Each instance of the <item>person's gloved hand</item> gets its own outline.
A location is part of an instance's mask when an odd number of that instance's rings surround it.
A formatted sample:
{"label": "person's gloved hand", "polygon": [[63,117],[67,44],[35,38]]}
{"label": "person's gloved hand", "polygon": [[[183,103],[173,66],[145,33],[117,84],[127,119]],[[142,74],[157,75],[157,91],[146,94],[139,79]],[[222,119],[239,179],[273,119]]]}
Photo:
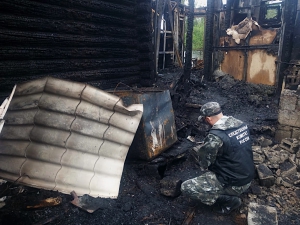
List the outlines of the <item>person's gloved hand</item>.
{"label": "person's gloved hand", "polygon": [[191,149],[190,153],[191,151],[191,154],[198,164],[200,160],[200,158],[198,152],[202,145],[203,144],[195,146]]}
{"label": "person's gloved hand", "polygon": [[190,152],[191,152],[191,156],[195,159],[198,164],[199,162],[199,156],[195,150],[194,149],[193,147]]}
{"label": "person's gloved hand", "polygon": [[194,151],[198,153],[198,152],[202,146],[202,144],[200,145],[195,146],[191,149]]}

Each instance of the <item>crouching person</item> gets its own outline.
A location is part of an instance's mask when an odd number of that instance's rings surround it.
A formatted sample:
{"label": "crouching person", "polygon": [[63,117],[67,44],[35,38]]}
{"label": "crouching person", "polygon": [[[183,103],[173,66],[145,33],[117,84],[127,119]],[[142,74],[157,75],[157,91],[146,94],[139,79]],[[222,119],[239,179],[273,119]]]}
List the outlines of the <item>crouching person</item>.
{"label": "crouching person", "polygon": [[214,210],[222,214],[228,214],[241,205],[241,200],[238,196],[248,189],[255,174],[255,169],[253,159],[252,144],[248,127],[245,123],[231,116],[224,116],[221,110],[220,105],[216,102],[209,102],[201,106],[199,120],[203,119],[212,126],[203,144],[193,148],[192,153],[198,160],[201,167],[209,170],[202,175],[186,181],[182,183],[181,188],[182,193],[190,198],[198,200],[207,205],[213,205]]}

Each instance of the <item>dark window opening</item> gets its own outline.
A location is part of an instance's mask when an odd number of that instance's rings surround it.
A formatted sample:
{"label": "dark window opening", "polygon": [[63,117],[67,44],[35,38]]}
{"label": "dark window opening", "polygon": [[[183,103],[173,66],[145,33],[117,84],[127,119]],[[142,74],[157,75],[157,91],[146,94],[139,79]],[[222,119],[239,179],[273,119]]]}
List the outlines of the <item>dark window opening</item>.
{"label": "dark window opening", "polygon": [[260,10],[260,14],[259,23],[262,27],[267,28],[271,27],[276,28],[281,26],[281,22],[282,6],[282,1],[262,1]]}
{"label": "dark window opening", "polygon": [[235,14],[233,20],[233,24],[236,25],[240,23],[242,21],[247,17],[247,14],[245,13],[237,13],[239,14]]}

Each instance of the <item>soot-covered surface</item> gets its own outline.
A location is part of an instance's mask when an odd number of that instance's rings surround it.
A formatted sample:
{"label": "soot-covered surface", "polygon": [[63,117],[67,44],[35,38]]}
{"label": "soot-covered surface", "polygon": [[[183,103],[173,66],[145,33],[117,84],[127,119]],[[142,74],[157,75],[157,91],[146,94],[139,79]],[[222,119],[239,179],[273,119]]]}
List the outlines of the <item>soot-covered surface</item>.
{"label": "soot-covered surface", "polygon": [[[71,204],[73,197],[56,192],[21,186],[16,183],[7,183],[0,185],[0,197],[6,196],[5,206],[0,209],[0,224],[49,224],[53,225],[64,224],[129,224],[163,224],[167,225],[174,224],[194,224],[205,225],[209,224],[238,225],[247,224],[246,211],[242,210],[234,212],[230,215],[224,216],[214,213],[212,208],[191,200],[181,195],[174,197],[166,197],[160,193],[160,181],[165,178],[186,180],[199,175],[203,172],[189,154],[189,150],[193,144],[186,139],[187,135],[195,136],[196,140],[202,140],[208,129],[203,124],[199,124],[196,120],[199,108],[189,107],[187,103],[199,105],[211,100],[219,102],[222,106],[225,115],[232,115],[249,123],[254,141],[261,135],[273,138],[277,115],[278,100],[272,88],[256,85],[250,85],[240,81],[235,81],[226,75],[217,82],[200,82],[201,71],[195,71],[192,76],[189,94],[185,96],[178,87],[176,94],[172,96],[178,133],[178,142],[153,162],[143,162],[126,159],[118,198],[114,200],[109,200],[99,209],[91,214]],[[62,197],[62,203],[58,206],[35,209],[27,209],[27,206],[38,204],[39,200],[58,196]],[[178,73],[164,73],[156,85],[162,88],[168,88]],[[279,214],[279,224],[297,224],[296,214]],[[248,192],[242,195],[243,203],[242,208],[246,208],[247,196],[256,188],[250,188]],[[252,184],[257,186],[257,180]]]}

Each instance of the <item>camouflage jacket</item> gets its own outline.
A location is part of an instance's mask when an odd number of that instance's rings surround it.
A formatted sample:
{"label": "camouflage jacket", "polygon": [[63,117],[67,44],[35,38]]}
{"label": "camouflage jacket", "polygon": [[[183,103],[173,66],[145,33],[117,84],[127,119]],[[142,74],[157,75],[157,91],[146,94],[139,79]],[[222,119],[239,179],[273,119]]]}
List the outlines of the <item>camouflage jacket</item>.
{"label": "camouflage jacket", "polygon": [[[223,150],[222,151],[223,142],[219,137],[213,134],[209,133],[205,138],[203,144],[195,147],[192,149],[197,152],[195,153],[198,155],[200,166],[205,169],[207,168],[215,162],[217,156],[222,154]],[[237,127],[239,127],[243,122],[231,116],[223,116],[220,120],[215,123],[211,129],[215,129],[224,130],[231,129]]]}

